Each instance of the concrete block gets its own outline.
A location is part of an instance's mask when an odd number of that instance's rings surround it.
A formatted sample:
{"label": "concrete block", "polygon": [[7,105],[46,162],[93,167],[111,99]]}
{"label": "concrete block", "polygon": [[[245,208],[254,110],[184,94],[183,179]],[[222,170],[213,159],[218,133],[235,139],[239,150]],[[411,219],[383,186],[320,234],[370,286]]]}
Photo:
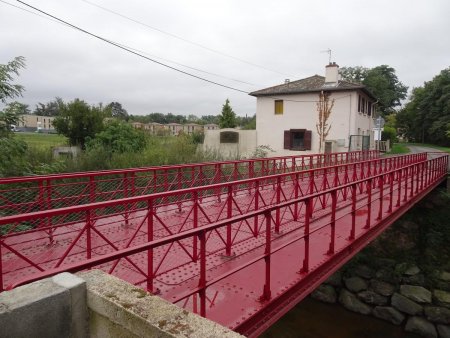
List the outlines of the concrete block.
{"label": "concrete block", "polygon": [[85,282],[76,276],[69,274],[64,274],[38,281],[0,294],[0,338],[13,337],[17,338],[64,337],[83,338],[88,337],[86,315],[86,309]]}
{"label": "concrete block", "polygon": [[46,338],[68,337],[70,333],[70,292],[65,288],[54,284],[49,278],[45,280],[39,281],[0,294],[0,338],[8,338],[13,337],[17,338],[48,337]]}
{"label": "concrete block", "polygon": [[87,298],[90,316],[90,334],[91,338],[116,337],[185,337],[198,338],[202,337],[215,338],[237,338],[242,336],[214,322],[187,311],[156,296],[151,295],[144,290],[99,270],[88,271],[77,274],[87,282]]}
{"label": "concrete block", "polygon": [[53,277],[52,281],[56,284],[69,290],[70,294],[71,314],[71,318],[70,337],[86,337],[88,333],[88,318],[87,301],[86,282],[77,276],[70,273],[62,273]]}

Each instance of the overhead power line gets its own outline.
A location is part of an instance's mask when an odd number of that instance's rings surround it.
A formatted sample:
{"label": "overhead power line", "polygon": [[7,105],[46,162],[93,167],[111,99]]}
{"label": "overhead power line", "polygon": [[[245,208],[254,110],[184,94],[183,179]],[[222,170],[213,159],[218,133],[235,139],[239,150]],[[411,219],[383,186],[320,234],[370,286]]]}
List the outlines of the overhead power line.
{"label": "overhead power line", "polygon": [[223,52],[209,47],[199,43],[192,41],[177,35],[171,33],[137,20],[125,15],[107,8],[91,2],[87,0],[81,0],[81,1],[117,16],[118,16],[147,28],[153,30],[171,37],[182,41],[198,47],[209,51],[235,60],[264,70],[283,75],[290,76],[290,75],[285,73],[262,66],[240,58]]}
{"label": "overhead power line", "polygon": [[25,2],[20,0],[15,0],[18,2],[30,8],[51,18],[67,25],[83,33],[100,40],[111,45],[126,51],[147,60],[183,74],[215,85],[239,92],[247,94],[249,93],[247,91],[243,90],[213,81],[196,75],[171,66],[144,55],[129,48],[123,46],[111,40],[109,40],[86,30],[57,17],[44,11]]}
{"label": "overhead power line", "polygon": [[[232,78],[212,72],[204,70],[194,67],[183,64],[175,61],[150,54],[146,52],[126,45],[121,43],[116,42],[118,45],[143,54],[147,56],[152,57],[177,65],[193,70],[203,73],[222,78],[236,82],[252,86],[257,86],[257,85],[249,82]],[[28,13],[62,25],[69,28],[74,29],[74,28],[64,23],[51,18],[40,14],[19,6],[10,3],[3,0],[0,0],[0,2],[15,8],[19,9]]]}

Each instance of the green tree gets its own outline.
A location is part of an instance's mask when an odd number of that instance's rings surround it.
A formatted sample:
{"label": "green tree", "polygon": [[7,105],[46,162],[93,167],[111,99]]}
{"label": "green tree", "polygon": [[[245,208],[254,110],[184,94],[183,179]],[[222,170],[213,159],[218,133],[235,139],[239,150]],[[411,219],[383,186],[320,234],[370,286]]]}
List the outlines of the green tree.
{"label": "green tree", "polygon": [[118,102],[110,102],[105,108],[105,110],[106,114],[114,118],[116,118],[120,120],[128,121],[129,120],[129,116],[127,110],[123,108],[121,104]]}
{"label": "green tree", "polygon": [[344,67],[340,68],[339,72],[343,80],[355,83],[362,83],[363,81],[366,77],[369,70],[368,68],[359,66],[355,66],[357,67]]}
{"label": "green tree", "polygon": [[400,105],[402,100],[406,98],[408,87],[402,84],[398,79],[395,73],[395,69],[386,65],[382,65],[377,67],[370,69],[362,82],[368,89],[378,100],[378,107],[382,114],[382,115],[386,116],[395,111],[394,108]]}
{"label": "green tree", "polygon": [[237,124],[236,121],[236,115],[232,109],[230,105],[230,103],[229,99],[226,99],[226,101],[222,109],[221,115],[219,115],[219,124],[220,128],[235,128]]}
{"label": "green tree", "polygon": [[87,140],[86,146],[88,150],[101,147],[101,148],[110,153],[133,153],[142,151],[146,145],[146,138],[143,132],[134,128],[128,123],[115,120],[117,121],[112,121],[107,124],[104,130],[96,134],[95,138]]}
{"label": "green tree", "polygon": [[105,115],[104,109],[101,105],[95,106],[89,106],[86,102],[76,99],[68,103],[61,103],[59,107],[60,113],[61,114],[54,119],[53,124],[57,132],[67,137],[71,145],[79,145],[84,150],[87,138],[94,138],[96,133],[102,131],[104,127],[103,122]]}
{"label": "green tree", "polygon": [[[8,99],[12,99],[21,96],[24,89],[23,86],[14,83],[14,75],[19,75],[19,70],[25,67],[25,58],[19,56],[5,65],[0,65],[0,101],[6,105]],[[11,125],[16,125],[19,120],[17,113],[14,108],[16,107],[14,103],[6,106],[0,113],[0,138],[11,136]]]}
{"label": "green tree", "polygon": [[423,87],[414,88],[410,100],[405,106],[397,115],[397,125],[401,130],[404,135],[413,140],[426,143],[431,143],[445,146],[450,145],[450,139],[448,135],[450,120],[450,67],[443,70],[429,82],[425,82]]}
{"label": "green tree", "polygon": [[30,112],[29,105],[25,104],[15,101],[8,103],[5,108],[5,112],[6,110],[14,114],[19,115],[29,114]]}
{"label": "green tree", "polygon": [[55,100],[49,102],[45,104],[41,103],[37,104],[35,109],[32,114],[43,116],[58,116],[59,114],[59,108],[63,103],[62,99],[56,96]]}
{"label": "green tree", "polygon": [[370,69],[358,66],[356,67],[342,67],[340,71],[343,80],[364,84],[370,92],[378,99],[378,107],[383,116],[391,114],[397,106],[401,105],[401,100],[405,99],[406,97],[408,87],[402,84],[398,79],[395,73],[395,69],[387,65],[381,65]]}
{"label": "green tree", "polygon": [[13,83],[14,78],[14,74],[18,76],[20,69],[25,67],[25,57],[19,56],[5,65],[0,65],[0,102],[6,103],[7,99],[12,99],[21,96],[24,89],[23,86]]}

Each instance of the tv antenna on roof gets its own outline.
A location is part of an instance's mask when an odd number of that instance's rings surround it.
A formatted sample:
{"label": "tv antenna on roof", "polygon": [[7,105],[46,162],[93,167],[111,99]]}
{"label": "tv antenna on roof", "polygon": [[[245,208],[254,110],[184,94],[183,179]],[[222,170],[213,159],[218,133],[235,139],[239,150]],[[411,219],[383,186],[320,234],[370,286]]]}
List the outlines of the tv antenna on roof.
{"label": "tv antenna on roof", "polygon": [[321,53],[328,53],[329,55],[329,63],[331,63],[331,60],[332,50],[328,48],[327,50],[321,51]]}

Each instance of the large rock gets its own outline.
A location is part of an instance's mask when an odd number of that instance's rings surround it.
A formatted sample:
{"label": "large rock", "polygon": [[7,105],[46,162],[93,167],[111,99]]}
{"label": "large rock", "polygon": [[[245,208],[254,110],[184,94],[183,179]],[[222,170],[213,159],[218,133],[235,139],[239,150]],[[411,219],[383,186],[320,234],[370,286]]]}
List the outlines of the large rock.
{"label": "large rock", "polygon": [[398,283],[401,279],[401,277],[394,272],[394,270],[386,268],[382,268],[378,270],[377,271],[375,275],[376,279],[380,280],[384,282],[394,284]]}
{"label": "large rock", "polygon": [[395,289],[395,286],[391,284],[382,281],[376,280],[371,280],[370,285],[373,291],[383,296],[390,296],[394,293]]}
{"label": "large rock", "polygon": [[347,290],[346,289],[342,289],[339,296],[339,302],[347,309],[351,311],[367,315],[371,313],[372,310],[370,306],[367,305],[362,302],[353,294]]}
{"label": "large rock", "polygon": [[387,305],[388,303],[388,297],[383,296],[373,291],[368,290],[366,291],[362,291],[357,294],[358,298],[365,302],[365,303],[373,305]]}
{"label": "large rock", "polygon": [[431,292],[428,290],[420,286],[405,285],[401,285],[400,288],[400,293],[410,299],[419,303],[431,303]]}
{"label": "large rock", "polygon": [[393,307],[402,312],[411,315],[418,315],[422,313],[423,309],[423,307],[406,297],[400,294],[396,293],[395,292],[391,299],[391,303]]}
{"label": "large rock", "polygon": [[368,288],[368,283],[363,279],[359,277],[352,277],[344,280],[345,285],[347,288],[348,289],[353,292],[359,292]]}
{"label": "large rock", "polygon": [[415,265],[410,265],[412,266],[409,266],[403,274],[409,276],[417,275],[421,270]]}
{"label": "large rock", "polygon": [[441,325],[437,325],[437,329],[439,336],[439,338],[450,338],[450,326]]}
{"label": "large rock", "polygon": [[425,278],[423,274],[420,273],[415,275],[410,276],[406,276],[402,277],[402,283],[410,285],[423,286],[425,286]]}
{"label": "large rock", "polygon": [[425,319],[420,317],[410,317],[407,322],[406,326],[405,327],[405,331],[415,333],[421,336],[429,338],[437,338],[437,332],[435,326],[431,323]]}
{"label": "large rock", "polygon": [[311,297],[317,300],[327,303],[336,303],[337,297],[336,291],[335,291],[334,287],[330,285],[322,284],[316,289],[311,293]]}
{"label": "large rock", "polygon": [[342,272],[340,271],[336,271],[334,274],[329,277],[328,278],[325,282],[327,284],[337,287],[341,287],[342,285]]}
{"label": "large rock", "polygon": [[354,273],[358,276],[363,278],[368,279],[372,278],[374,275],[374,270],[369,267],[366,265],[357,265],[354,269]]}
{"label": "large rock", "polygon": [[449,308],[450,308],[450,292],[445,291],[441,290],[434,290],[433,294],[436,304]]}
{"label": "large rock", "polygon": [[425,307],[425,315],[431,322],[443,324],[450,324],[450,309],[443,307],[429,306],[431,307]]}
{"label": "large rock", "polygon": [[439,279],[445,282],[450,282],[450,272],[444,271],[442,271],[439,275]]}
{"label": "large rock", "polygon": [[398,311],[392,307],[382,306],[376,306],[373,311],[373,313],[376,317],[390,322],[396,325],[400,325],[404,320],[405,316]]}

